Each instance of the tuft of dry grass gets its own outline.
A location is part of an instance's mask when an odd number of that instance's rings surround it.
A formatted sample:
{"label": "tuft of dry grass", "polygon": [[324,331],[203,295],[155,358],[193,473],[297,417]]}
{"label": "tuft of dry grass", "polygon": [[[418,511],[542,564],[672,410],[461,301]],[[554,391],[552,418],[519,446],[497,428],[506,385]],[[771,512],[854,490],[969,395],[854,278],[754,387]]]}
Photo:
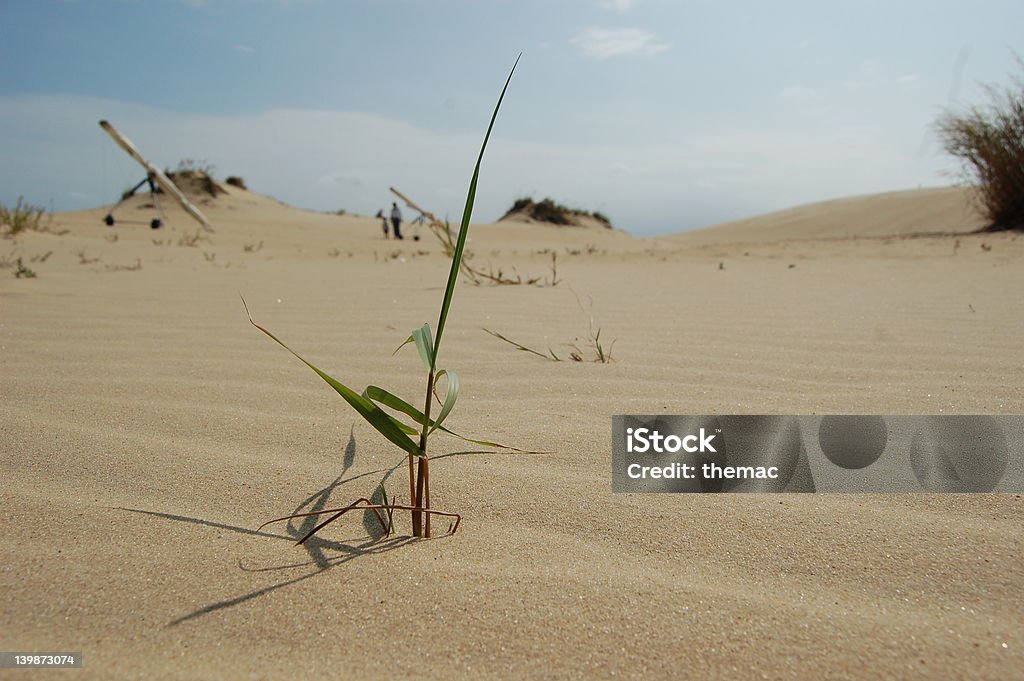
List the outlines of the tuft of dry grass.
{"label": "tuft of dry grass", "polygon": [[[988,230],[1024,230],[1024,76],[1017,76],[1009,86],[1002,87],[991,85],[985,86],[990,100],[986,106],[972,106],[961,112],[946,111],[935,124],[946,151],[961,160],[963,176],[977,189],[980,206],[990,222]],[[1018,59],[1018,63],[1024,74],[1024,63]]]}
{"label": "tuft of dry grass", "polygon": [[42,221],[47,212],[44,208],[32,205],[24,201],[24,196],[19,196],[15,206],[9,207],[0,201],[0,235],[7,236],[14,236],[26,231],[39,231],[43,229]]}
{"label": "tuft of dry grass", "polygon": [[521,197],[515,201],[510,209],[503,215],[502,219],[515,215],[521,215],[536,221],[563,226],[580,225],[580,218],[591,218],[601,223],[607,228],[611,229],[612,225],[609,219],[601,212],[570,208],[556,202],[550,198],[545,198],[538,202],[534,201],[531,197]]}
{"label": "tuft of dry grass", "polygon": [[24,278],[36,278],[37,274],[33,270],[23,263],[22,257],[18,257],[15,262],[16,268],[14,272],[14,276],[19,279]]}

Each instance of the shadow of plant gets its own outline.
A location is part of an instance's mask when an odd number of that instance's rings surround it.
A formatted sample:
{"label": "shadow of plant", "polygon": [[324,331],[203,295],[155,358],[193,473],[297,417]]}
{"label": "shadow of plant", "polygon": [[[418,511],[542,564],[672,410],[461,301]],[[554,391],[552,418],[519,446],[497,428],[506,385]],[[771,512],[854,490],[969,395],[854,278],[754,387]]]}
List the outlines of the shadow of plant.
{"label": "shadow of plant", "polygon": [[[362,524],[370,536],[367,541],[355,544],[324,539],[315,535],[301,545],[307,552],[309,560],[291,564],[254,568],[246,568],[239,559],[239,570],[255,573],[310,567],[314,568],[311,572],[242,594],[206,605],[171,621],[167,626],[175,626],[211,613],[233,607],[319,575],[331,568],[362,556],[383,553],[410,543],[411,537],[385,538],[385,531],[374,513],[366,510]],[[199,518],[132,508],[119,508],[125,511],[171,520],[261,537],[284,540],[294,543],[315,527],[318,516],[311,516],[287,523],[284,533],[253,529]],[[341,472],[334,480],[302,501],[293,513],[314,512],[327,508],[335,491],[349,483],[384,473],[385,481],[401,462],[389,469],[376,470],[346,478],[346,474],[353,466],[357,450],[354,431],[351,430],[345,450]],[[380,499],[380,488],[378,484],[373,499]]]}

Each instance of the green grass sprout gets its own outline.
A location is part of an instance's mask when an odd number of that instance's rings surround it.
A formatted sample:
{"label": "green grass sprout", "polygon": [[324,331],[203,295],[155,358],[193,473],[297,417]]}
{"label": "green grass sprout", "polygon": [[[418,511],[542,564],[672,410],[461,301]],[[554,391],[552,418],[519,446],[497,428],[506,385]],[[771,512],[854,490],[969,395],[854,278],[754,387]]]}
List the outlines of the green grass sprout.
{"label": "green grass sprout", "polygon": [[[389,503],[386,490],[380,485],[382,503],[376,504],[365,498],[361,498],[344,507],[294,515],[274,519],[265,524],[321,514],[332,514],[300,539],[300,544],[327,525],[353,510],[373,510],[388,534],[393,531],[392,515],[395,510],[410,510],[413,537],[431,537],[431,522],[433,515],[452,519],[447,532],[454,534],[462,521],[459,514],[431,508],[428,444],[430,435],[439,430],[468,442],[488,447],[523,451],[493,442],[468,438],[451,431],[443,425],[456,403],[460,393],[459,376],[452,370],[438,367],[437,362],[462,262],[475,199],[482,160],[499,110],[520,58],[517,58],[506,80],[491,117],[473,172],[458,235],[451,248],[451,264],[435,331],[427,323],[415,329],[399,348],[410,343],[414,344],[427,375],[423,411],[418,410],[406,401],[378,386],[369,386],[361,393],[354,391],[301,357],[268,330],[255,322],[244,300],[243,304],[250,323],[300,360],[332,387],[360,416],[384,437],[407,454],[409,480],[410,504]],[[435,418],[431,419],[432,403],[436,398],[440,403],[440,411]],[[444,382],[443,400],[438,397],[442,378]],[[381,509],[387,513],[387,522],[380,514]],[[385,408],[398,413],[393,416]]]}

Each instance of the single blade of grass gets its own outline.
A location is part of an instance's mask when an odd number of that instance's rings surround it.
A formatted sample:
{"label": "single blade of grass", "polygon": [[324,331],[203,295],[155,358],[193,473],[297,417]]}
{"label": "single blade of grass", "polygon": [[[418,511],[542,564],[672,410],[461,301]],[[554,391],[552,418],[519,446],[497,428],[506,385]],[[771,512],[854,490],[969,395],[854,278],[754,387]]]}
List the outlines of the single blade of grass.
{"label": "single blade of grass", "polygon": [[520,53],[510,72],[494,110],[474,169],[461,222],[460,230],[456,244],[437,326],[430,366],[431,370],[436,367],[436,362],[446,322],[460,269],[476,194],[478,179],[483,156],[499,110],[504,97],[521,55]]}
{"label": "single blade of grass", "polygon": [[548,351],[551,355],[546,355],[521,344],[506,337],[501,334],[489,329],[482,327],[482,330],[499,339],[514,346],[521,351],[527,352],[538,356],[547,360],[556,361],[563,361],[549,349]]}
{"label": "single blade of grass", "polygon": [[387,439],[409,453],[419,454],[419,449],[415,442],[407,436],[397,424],[394,419],[384,412],[371,401],[366,399],[324,372],[303,358],[266,329],[255,322],[243,298],[243,306],[251,324],[280,345],[305,364],[317,374],[337,392],[373,427]]}

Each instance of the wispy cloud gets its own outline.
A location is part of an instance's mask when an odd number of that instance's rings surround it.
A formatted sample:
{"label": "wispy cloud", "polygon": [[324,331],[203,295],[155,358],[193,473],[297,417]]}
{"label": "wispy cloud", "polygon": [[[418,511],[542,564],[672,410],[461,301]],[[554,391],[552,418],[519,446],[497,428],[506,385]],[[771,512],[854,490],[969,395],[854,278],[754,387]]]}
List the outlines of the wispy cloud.
{"label": "wispy cloud", "polygon": [[639,0],[601,0],[600,5],[602,8],[623,13],[628,11],[638,4]]}
{"label": "wispy cloud", "polygon": [[638,28],[629,28],[609,29],[594,27],[588,27],[570,40],[571,44],[581,50],[584,56],[601,59],[619,56],[636,55],[653,55],[667,51],[670,47],[669,43],[661,42],[652,32]]}
{"label": "wispy cloud", "polygon": [[803,99],[817,99],[821,97],[821,91],[816,89],[798,85],[791,85],[784,88],[779,92],[779,96],[784,98]]}
{"label": "wispy cloud", "polygon": [[254,48],[248,45],[242,44],[235,44],[231,47],[236,51],[240,53],[247,54],[252,54],[256,51]]}

